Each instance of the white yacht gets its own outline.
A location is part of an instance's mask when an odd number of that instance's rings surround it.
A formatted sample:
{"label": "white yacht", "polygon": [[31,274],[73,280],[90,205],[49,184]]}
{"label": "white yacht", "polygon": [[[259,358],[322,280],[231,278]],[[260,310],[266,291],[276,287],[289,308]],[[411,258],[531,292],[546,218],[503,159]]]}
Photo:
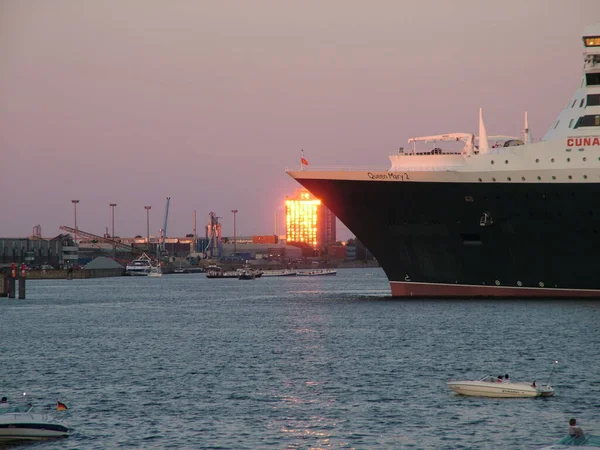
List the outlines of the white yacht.
{"label": "white yacht", "polygon": [[150,257],[144,252],[140,257],[130,262],[126,267],[125,275],[136,276],[147,276],[151,271],[152,267],[152,261]]}

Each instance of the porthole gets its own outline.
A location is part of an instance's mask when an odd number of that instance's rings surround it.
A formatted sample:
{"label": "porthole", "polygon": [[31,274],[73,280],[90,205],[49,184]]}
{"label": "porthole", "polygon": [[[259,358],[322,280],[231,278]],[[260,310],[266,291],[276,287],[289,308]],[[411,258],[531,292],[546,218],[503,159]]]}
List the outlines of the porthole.
{"label": "porthole", "polygon": [[508,164],[508,160],[505,160],[505,164]]}
{"label": "porthole", "polygon": [[587,159],[586,157],[583,157],[583,160],[584,162],[588,160]]}
{"label": "porthole", "polygon": [[570,162],[572,160],[569,158],[567,158],[567,162]]}
{"label": "porthole", "polygon": [[498,287],[500,285],[500,281],[498,280],[496,280],[495,283]]}
{"label": "porthole", "polygon": [[507,177],[507,181],[511,181],[511,177]]}
{"label": "porthole", "polygon": [[478,178],[478,181],[481,182],[482,182],[482,178]]}
{"label": "porthole", "polygon": [[552,157],[551,162],[555,162],[555,159],[553,158]]}
{"label": "porthole", "polygon": [[570,176],[569,174],[568,179],[570,179],[571,181],[572,177],[571,174]]}
{"label": "porthole", "polygon": [[521,281],[517,281],[517,284],[520,288],[522,286],[522,282]]}
{"label": "porthole", "polygon": [[492,181],[495,182],[496,180],[496,178],[492,178]]}
{"label": "porthole", "polygon": [[537,180],[540,181],[541,179],[541,177],[539,176],[537,176]]}
{"label": "porthole", "polygon": [[525,177],[521,177],[521,180],[524,181],[527,179]]}
{"label": "porthole", "polygon": [[539,282],[539,286],[542,287],[544,287],[544,283],[543,282]]}
{"label": "porthole", "polygon": [[535,162],[538,163],[539,163],[539,159],[536,158]]}
{"label": "porthole", "polygon": [[556,180],[556,176],[552,176],[552,180]]}
{"label": "porthole", "polygon": [[586,179],[588,178],[587,175],[583,175],[583,178]]}
{"label": "porthole", "polygon": [[[491,164],[493,165],[495,163],[494,160],[491,160]],[[600,158],[599,157],[599,159],[600,159]]]}

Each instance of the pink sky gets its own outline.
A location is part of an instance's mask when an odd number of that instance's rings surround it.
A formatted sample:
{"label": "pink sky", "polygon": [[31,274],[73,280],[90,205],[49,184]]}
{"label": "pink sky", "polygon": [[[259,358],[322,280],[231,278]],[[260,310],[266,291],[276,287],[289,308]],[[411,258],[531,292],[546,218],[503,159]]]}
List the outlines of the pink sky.
{"label": "pink sky", "polygon": [[0,4],[0,184],[0,236],[25,237],[40,223],[45,238],[58,234],[60,225],[73,226],[73,199],[79,199],[77,218],[79,229],[102,235],[111,222],[110,203],[116,203],[115,226],[116,235],[146,234],[145,205],[151,205],[150,228],[154,236],[162,225],[166,196],[171,197],[168,235],[175,236],[192,232],[192,213],[196,209],[200,236],[211,210],[221,217],[224,235],[233,234],[232,209],[237,209],[237,235],[273,233],[275,211],[298,186],[284,171],[286,166],[299,166],[300,148],[311,165],[363,165],[388,168],[388,155],[412,136],[477,130],[478,107],[483,107],[488,134],[519,134],[526,109],[534,138],[542,136],[579,85],[582,62],[581,32],[600,18],[600,0],[452,0],[301,1],[67,0],[3,0]]}

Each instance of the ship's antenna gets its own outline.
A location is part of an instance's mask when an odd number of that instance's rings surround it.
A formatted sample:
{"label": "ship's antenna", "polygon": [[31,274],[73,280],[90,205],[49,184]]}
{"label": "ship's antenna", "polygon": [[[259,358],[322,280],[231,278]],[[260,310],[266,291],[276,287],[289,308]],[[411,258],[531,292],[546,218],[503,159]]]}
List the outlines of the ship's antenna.
{"label": "ship's antenna", "polygon": [[482,108],[480,108],[479,115],[479,154],[489,153],[489,146],[487,134],[482,115]]}
{"label": "ship's antenna", "polygon": [[523,138],[524,144],[528,144],[531,143],[531,137],[529,128],[528,123],[528,114],[525,110],[524,123]]}

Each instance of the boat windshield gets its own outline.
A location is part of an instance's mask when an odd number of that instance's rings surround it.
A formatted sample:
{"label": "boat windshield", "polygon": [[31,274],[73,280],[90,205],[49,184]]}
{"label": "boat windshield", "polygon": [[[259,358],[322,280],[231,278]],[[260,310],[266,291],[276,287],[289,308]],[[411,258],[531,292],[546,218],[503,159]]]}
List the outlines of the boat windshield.
{"label": "boat windshield", "polygon": [[24,413],[28,412],[32,409],[32,405],[21,405],[17,406],[12,406],[0,408],[0,415],[2,414],[15,413]]}
{"label": "boat windshield", "polygon": [[487,375],[485,376],[478,381],[489,382],[495,382],[497,381],[497,377],[491,376],[492,375]]}
{"label": "boat windshield", "polygon": [[589,435],[585,435],[575,437],[570,435],[566,436],[559,441],[558,441],[557,445],[580,446],[585,446],[600,447],[600,436]]}

